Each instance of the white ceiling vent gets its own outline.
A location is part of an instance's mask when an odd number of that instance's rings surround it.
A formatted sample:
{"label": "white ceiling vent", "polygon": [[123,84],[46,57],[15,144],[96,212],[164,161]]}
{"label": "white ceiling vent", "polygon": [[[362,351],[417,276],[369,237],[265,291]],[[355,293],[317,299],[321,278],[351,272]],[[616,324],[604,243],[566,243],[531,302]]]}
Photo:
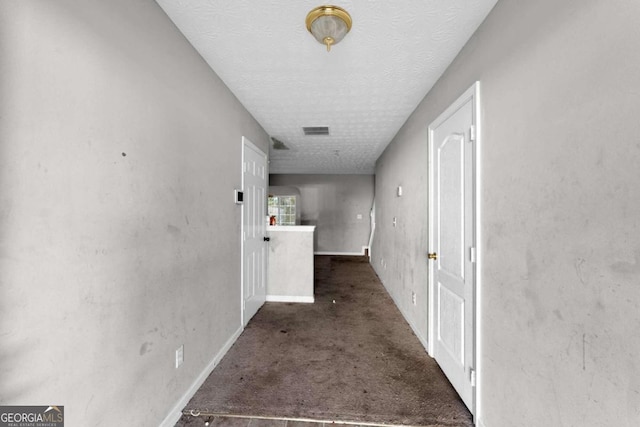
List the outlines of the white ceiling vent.
{"label": "white ceiling vent", "polygon": [[329,135],[329,128],[327,127],[303,127],[303,129],[305,136],[314,136],[325,135]]}

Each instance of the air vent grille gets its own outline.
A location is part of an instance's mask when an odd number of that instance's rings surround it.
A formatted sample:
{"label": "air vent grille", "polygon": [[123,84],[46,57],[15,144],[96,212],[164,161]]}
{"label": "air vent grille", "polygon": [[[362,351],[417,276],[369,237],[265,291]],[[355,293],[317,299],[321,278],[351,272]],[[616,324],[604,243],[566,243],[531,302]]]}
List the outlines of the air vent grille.
{"label": "air vent grille", "polygon": [[314,136],[325,135],[329,135],[329,128],[327,127],[303,127],[303,129],[305,136]]}

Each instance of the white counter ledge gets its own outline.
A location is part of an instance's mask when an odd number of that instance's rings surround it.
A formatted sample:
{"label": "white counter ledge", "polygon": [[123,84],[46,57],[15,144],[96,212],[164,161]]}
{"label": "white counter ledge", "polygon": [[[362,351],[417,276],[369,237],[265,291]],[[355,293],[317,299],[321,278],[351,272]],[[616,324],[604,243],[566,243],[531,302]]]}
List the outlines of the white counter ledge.
{"label": "white counter ledge", "polygon": [[311,226],[307,225],[297,225],[293,226],[289,225],[280,226],[276,225],[274,226],[267,226],[267,231],[271,232],[272,231],[281,231],[304,232],[313,232],[316,226],[314,225]]}

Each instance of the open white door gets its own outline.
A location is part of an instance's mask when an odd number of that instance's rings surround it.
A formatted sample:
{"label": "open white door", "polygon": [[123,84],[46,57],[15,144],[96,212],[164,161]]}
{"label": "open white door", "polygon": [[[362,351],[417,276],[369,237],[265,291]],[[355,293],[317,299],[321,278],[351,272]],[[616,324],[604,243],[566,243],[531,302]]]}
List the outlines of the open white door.
{"label": "open white door", "polygon": [[247,139],[243,137],[243,183],[244,199],[242,211],[242,321],[244,327],[264,303],[266,298],[267,257],[266,226],[266,209],[267,199],[266,192],[268,175],[267,168],[267,156],[257,147]]}
{"label": "open white door", "polygon": [[430,217],[429,221],[430,235],[430,327],[429,352],[436,360],[471,412],[475,413],[475,275],[476,250],[475,244],[475,154],[477,119],[477,103],[478,87],[477,83],[429,126],[430,185]]}

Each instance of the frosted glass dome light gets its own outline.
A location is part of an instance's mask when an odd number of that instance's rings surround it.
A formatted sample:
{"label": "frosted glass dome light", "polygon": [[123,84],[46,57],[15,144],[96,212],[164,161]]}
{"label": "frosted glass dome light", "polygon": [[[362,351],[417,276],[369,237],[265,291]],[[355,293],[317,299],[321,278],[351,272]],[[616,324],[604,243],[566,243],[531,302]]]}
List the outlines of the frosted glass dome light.
{"label": "frosted glass dome light", "polygon": [[352,25],[352,21],[351,17],[347,11],[337,6],[319,6],[309,12],[306,18],[306,25],[309,32],[315,37],[317,41],[327,46],[327,51],[330,51],[331,47],[341,41],[350,30]]}

